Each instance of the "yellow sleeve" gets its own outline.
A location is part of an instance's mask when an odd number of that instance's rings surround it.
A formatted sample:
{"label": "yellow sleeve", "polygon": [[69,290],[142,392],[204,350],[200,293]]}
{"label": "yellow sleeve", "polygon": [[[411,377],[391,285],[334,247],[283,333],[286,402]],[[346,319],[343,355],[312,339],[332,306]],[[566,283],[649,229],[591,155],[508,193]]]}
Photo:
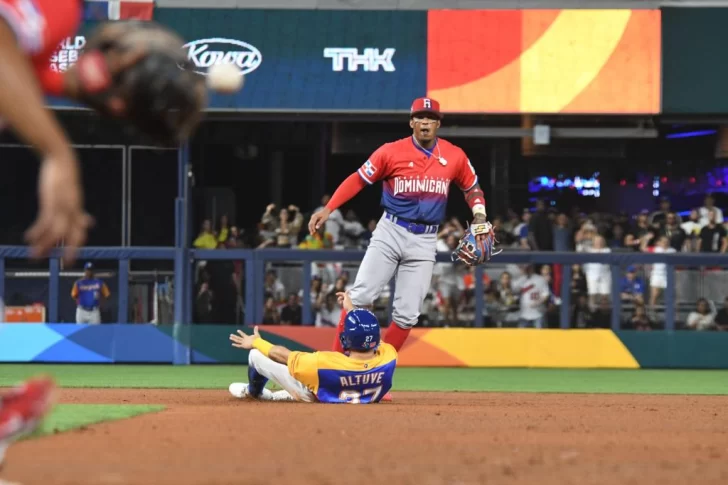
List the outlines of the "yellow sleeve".
{"label": "yellow sleeve", "polygon": [[110,291],[108,287],[105,283],[102,283],[101,293],[104,298],[108,298],[110,295]]}
{"label": "yellow sleeve", "polygon": [[72,298],[76,299],[78,296],[78,284],[76,281],[73,285],[71,293]]}
{"label": "yellow sleeve", "polygon": [[312,390],[314,393],[318,391],[318,357],[317,353],[293,351],[289,356],[288,361],[288,369],[291,376]]}

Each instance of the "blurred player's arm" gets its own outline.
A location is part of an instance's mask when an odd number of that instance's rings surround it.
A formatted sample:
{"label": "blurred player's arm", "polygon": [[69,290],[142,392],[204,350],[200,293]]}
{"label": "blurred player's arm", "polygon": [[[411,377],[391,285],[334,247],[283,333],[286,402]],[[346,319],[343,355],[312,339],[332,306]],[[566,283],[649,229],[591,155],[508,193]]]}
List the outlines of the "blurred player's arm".
{"label": "blurred player's arm", "polygon": [[24,141],[35,148],[46,161],[75,167],[75,157],[65,134],[51,112],[46,109],[42,90],[37,80],[31,63],[19,47],[14,33],[6,22],[0,19],[0,70],[0,115],[12,128],[15,133]]}
{"label": "blurred player's arm", "polygon": [[387,177],[389,173],[389,158],[387,145],[383,145],[373,153],[370,157],[356,172],[352,174],[343,181],[336,190],[327,204],[322,210],[313,214],[309,222],[308,226],[310,234],[314,234],[318,228],[327,221],[331,213],[358,194],[363,188]]}
{"label": "blurred player's arm", "polygon": [[101,295],[104,299],[108,299],[110,295],[110,290],[108,286],[104,283],[102,283],[101,294]]}
{"label": "blurred player's arm", "polygon": [[260,337],[258,326],[254,326],[254,331],[252,335],[247,335],[241,330],[237,330],[237,334],[230,334],[230,339],[233,347],[239,348],[247,350],[256,349],[272,360],[283,365],[287,365],[291,351],[285,347],[273,344]]}

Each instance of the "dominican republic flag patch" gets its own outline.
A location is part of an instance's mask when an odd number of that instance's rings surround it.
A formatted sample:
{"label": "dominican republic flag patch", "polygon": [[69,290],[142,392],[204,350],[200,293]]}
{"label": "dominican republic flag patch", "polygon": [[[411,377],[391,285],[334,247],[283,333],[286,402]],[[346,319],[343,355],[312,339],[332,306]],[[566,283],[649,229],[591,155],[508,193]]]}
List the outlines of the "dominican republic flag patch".
{"label": "dominican republic flag patch", "polygon": [[376,171],[376,169],[371,162],[371,161],[367,160],[367,161],[364,165],[364,172],[367,176],[368,177],[372,177]]}
{"label": "dominican republic flag patch", "polygon": [[154,0],[84,0],[84,19],[101,21],[106,20],[140,20],[149,21],[153,19],[154,5]]}

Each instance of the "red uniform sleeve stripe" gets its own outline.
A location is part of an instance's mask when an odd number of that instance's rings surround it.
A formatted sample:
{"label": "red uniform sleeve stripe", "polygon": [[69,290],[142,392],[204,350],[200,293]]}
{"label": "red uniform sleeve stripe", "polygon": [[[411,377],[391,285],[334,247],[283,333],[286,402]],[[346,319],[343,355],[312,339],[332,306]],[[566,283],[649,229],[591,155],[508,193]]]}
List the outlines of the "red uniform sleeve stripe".
{"label": "red uniform sleeve stripe", "polygon": [[363,172],[361,168],[359,168],[357,172],[358,174],[367,184],[372,185],[373,183]]}

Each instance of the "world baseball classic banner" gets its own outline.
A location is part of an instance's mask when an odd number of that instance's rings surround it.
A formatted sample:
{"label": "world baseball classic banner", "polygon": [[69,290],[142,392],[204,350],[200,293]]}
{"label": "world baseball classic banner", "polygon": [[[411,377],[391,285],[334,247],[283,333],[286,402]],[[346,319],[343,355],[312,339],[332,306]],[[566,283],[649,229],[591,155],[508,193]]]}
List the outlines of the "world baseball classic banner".
{"label": "world baseball classic banner", "polygon": [[[187,41],[184,47],[194,70],[204,77],[212,65],[229,62],[239,67],[244,78],[244,88],[234,95],[211,95],[211,109],[262,111],[378,111],[407,112],[412,99],[426,94],[439,100],[446,113],[658,113],[660,109],[660,12],[656,10],[445,10],[417,11],[265,10],[159,8],[154,11],[154,20],[175,30]],[[64,42],[52,60],[61,70],[73,63],[85,42],[85,27],[79,35]],[[53,100],[55,107],[64,105],[63,101]]]}

